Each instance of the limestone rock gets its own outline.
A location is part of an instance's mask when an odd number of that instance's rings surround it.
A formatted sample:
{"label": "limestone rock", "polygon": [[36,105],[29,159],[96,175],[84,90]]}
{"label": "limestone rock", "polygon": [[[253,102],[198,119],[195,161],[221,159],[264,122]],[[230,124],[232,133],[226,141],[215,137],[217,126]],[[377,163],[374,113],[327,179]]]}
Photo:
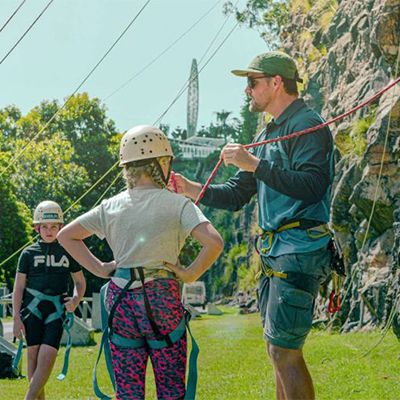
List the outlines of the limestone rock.
{"label": "limestone rock", "polygon": [[[347,268],[351,272],[345,286],[350,290],[340,318],[344,323],[343,331],[391,323],[400,338],[400,288],[399,266],[400,258],[400,86],[399,84],[374,102],[331,127],[338,149],[332,208],[332,222],[344,252]],[[302,95],[308,104],[320,111],[325,118],[329,119],[353,108],[387,85],[395,75],[400,39],[400,0],[343,0],[337,2],[337,7],[327,27],[320,24],[328,15],[321,15],[320,2],[312,2],[306,13],[300,9],[285,28],[286,34],[282,48],[296,57],[302,71],[308,78]],[[305,35],[304,30],[313,33]],[[316,51],[321,53],[315,57]]]}

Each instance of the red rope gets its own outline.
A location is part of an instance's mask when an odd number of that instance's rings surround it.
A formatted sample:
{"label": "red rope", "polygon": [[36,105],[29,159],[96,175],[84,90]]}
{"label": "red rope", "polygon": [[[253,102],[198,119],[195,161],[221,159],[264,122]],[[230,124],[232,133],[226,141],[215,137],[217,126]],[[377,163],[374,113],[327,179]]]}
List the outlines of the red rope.
{"label": "red rope", "polygon": [[[247,149],[271,143],[287,140],[300,136],[314,132],[342,119],[362,108],[369,104],[381,96],[387,91],[400,82],[400,76],[398,78],[379,91],[371,97],[359,105],[344,113],[330,120],[316,126],[299,131],[293,133],[288,135],[276,138],[266,140],[249,144],[243,147]],[[196,206],[204,195],[204,194],[217,172],[223,161],[222,157],[221,157],[203,187],[196,200],[195,201]]]}

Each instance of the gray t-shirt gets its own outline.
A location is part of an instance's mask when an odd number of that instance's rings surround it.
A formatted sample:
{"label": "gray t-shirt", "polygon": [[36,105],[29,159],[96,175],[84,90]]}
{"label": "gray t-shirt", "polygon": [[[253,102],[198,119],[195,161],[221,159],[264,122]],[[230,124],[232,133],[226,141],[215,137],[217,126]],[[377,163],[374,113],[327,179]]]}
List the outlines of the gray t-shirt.
{"label": "gray t-shirt", "polygon": [[149,268],[162,266],[164,261],[176,264],[180,252],[187,237],[196,226],[208,220],[196,205],[183,196],[173,193],[165,189],[152,188],[140,189],[136,188],[127,190],[111,198],[104,201],[98,206],[77,218],[77,222],[85,229],[95,234],[101,239],[106,239],[112,250],[118,268],[126,268],[140,266]]}

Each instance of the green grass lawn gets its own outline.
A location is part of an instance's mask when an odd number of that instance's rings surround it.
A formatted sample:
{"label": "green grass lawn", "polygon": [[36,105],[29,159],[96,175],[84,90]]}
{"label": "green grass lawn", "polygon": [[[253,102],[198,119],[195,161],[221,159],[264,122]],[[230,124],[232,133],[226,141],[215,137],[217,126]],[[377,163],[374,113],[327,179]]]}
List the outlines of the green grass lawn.
{"label": "green grass lawn", "polygon": [[[198,400],[217,400],[274,399],[274,384],[272,368],[267,358],[258,315],[238,315],[231,309],[228,313],[220,317],[205,316],[191,323],[192,330],[200,346],[199,365]],[[304,351],[316,388],[317,399],[348,400],[352,399],[373,400],[400,400],[400,343],[390,331],[381,344],[370,354],[363,358],[362,354],[376,343],[380,337],[380,332],[361,333],[341,335],[328,333],[324,331],[313,331],[306,343]],[[55,379],[62,366],[64,347],[60,351],[54,371],[46,387],[47,399],[94,399],[91,381],[91,373],[97,352],[97,346],[72,348],[69,374],[64,382],[59,382]],[[23,399],[27,384],[26,378],[20,380],[0,380],[0,398],[6,400]],[[99,378],[102,387],[108,394],[112,394],[103,363],[99,370]],[[147,382],[147,399],[155,399],[154,381],[149,370]],[[101,337],[96,335],[97,343]]]}

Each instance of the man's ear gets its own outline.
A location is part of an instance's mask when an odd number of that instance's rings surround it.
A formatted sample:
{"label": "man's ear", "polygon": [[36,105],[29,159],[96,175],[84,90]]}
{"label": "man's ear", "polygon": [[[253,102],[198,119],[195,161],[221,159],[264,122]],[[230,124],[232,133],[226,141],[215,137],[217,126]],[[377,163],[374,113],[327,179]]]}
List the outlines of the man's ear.
{"label": "man's ear", "polygon": [[34,229],[39,235],[40,231],[40,224],[35,224],[34,227]]}
{"label": "man's ear", "polygon": [[276,75],[275,77],[274,75],[274,82],[273,80],[274,86],[280,86],[278,85],[283,84],[283,80],[281,76],[280,75]]}

